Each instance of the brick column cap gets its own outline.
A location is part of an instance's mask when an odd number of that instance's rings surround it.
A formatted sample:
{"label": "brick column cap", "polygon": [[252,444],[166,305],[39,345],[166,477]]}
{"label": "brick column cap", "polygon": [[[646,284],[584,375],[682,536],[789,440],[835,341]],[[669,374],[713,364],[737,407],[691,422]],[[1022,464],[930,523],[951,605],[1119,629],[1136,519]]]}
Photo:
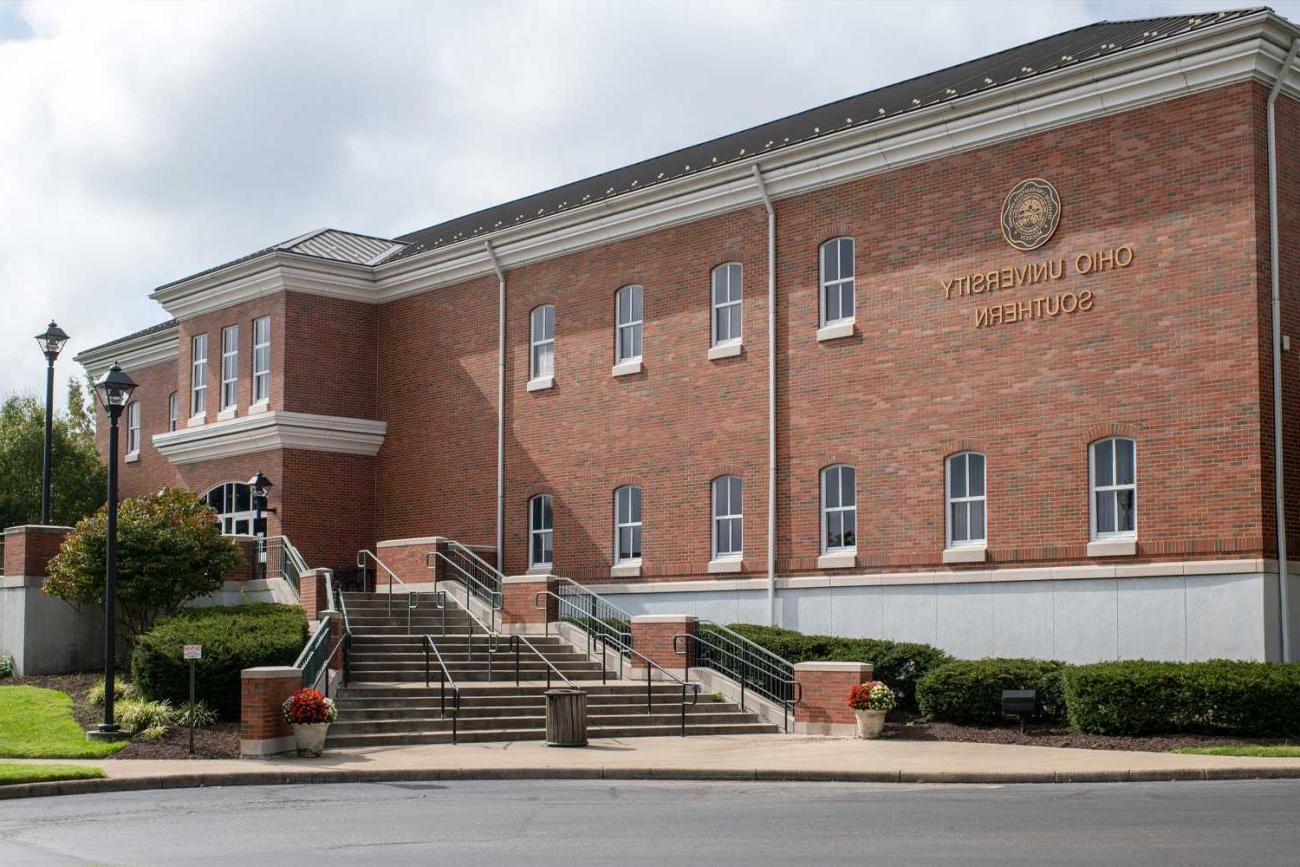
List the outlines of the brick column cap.
{"label": "brick column cap", "polygon": [[69,526],[55,525],[26,524],[24,525],[16,525],[5,528],[3,531],[4,535],[35,532],[38,533],[54,533],[71,532],[74,528]]}
{"label": "brick column cap", "polygon": [[668,623],[694,623],[698,622],[698,618],[692,615],[678,614],[659,614],[655,615],[636,615],[632,617],[631,624]]}
{"label": "brick column cap", "polygon": [[243,669],[240,676],[244,679],[271,679],[286,678],[295,676],[301,677],[302,671],[294,666],[268,666]]}
{"label": "brick column cap", "polygon": [[502,580],[504,584],[531,583],[544,583],[556,577],[551,573],[547,572],[508,576],[504,576]]}
{"label": "brick column cap", "polygon": [[795,672],[806,671],[839,672],[857,673],[869,677],[874,667],[868,663],[845,661],[810,661],[795,663],[794,668]]}

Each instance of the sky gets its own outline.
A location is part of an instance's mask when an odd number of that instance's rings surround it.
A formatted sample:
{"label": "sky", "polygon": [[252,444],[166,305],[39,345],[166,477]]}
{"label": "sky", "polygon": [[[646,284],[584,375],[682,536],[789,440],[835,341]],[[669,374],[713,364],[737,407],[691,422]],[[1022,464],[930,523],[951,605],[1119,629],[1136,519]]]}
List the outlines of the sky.
{"label": "sky", "polygon": [[[33,338],[52,317],[73,337],[58,366],[59,382],[82,372],[71,360],[78,351],[169,318],[147,295],[165,283],[325,225],[387,237],[1087,23],[1249,6],[1249,2],[1115,0],[880,2],[726,0],[566,2],[436,2],[432,0],[151,2],[0,0],[0,396],[43,389],[45,363]],[[1300,0],[1274,0],[1278,13],[1300,22]]]}

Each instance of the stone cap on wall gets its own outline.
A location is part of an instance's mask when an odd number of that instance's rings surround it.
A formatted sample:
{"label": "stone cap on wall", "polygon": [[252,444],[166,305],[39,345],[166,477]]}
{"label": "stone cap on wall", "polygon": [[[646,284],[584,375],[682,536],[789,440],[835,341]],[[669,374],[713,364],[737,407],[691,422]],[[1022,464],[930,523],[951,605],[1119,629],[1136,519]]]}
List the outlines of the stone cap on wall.
{"label": "stone cap on wall", "polygon": [[263,667],[246,668],[241,671],[241,677],[245,679],[274,679],[301,676],[301,670],[293,666],[267,666]]}
{"label": "stone cap on wall", "polygon": [[696,616],[683,614],[658,614],[654,615],[633,615],[631,623],[635,624],[664,623],[691,623],[699,621]]}
{"label": "stone cap on wall", "polygon": [[869,675],[873,669],[872,665],[868,663],[845,661],[811,661],[795,663],[794,668],[795,672],[806,671],[837,672],[849,672],[860,673]]}

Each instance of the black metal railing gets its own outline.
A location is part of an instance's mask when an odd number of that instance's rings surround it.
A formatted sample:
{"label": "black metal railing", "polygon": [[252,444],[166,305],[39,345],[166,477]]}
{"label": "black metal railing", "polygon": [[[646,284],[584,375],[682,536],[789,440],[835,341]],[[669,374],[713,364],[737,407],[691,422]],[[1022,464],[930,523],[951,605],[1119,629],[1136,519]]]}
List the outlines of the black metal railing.
{"label": "black metal railing", "polygon": [[645,663],[646,690],[646,713],[651,716],[654,706],[653,679],[652,670],[660,672],[665,680],[680,685],[682,690],[680,705],[680,730],[683,737],[687,736],[687,708],[697,704],[701,688],[699,683],[680,678],[646,656],[627,645],[604,636],[598,636],[596,641],[600,649],[602,661],[602,683],[604,679],[606,653],[611,645],[618,660],[619,680],[623,679],[623,665],[625,657],[629,667],[634,659],[639,659]]}
{"label": "black metal railing", "polygon": [[526,646],[545,666],[546,676],[546,686],[548,690],[552,687],[552,673],[571,688],[578,688],[574,682],[560,671],[550,660],[541,653],[531,641],[521,634],[511,634],[509,638],[509,647],[514,657],[515,685],[519,686],[521,682],[520,652],[520,645]]}
{"label": "black metal railing", "polygon": [[426,554],[426,567],[431,570],[434,590],[442,580],[452,580],[461,584],[465,592],[465,610],[469,610],[471,597],[477,598],[489,609],[492,628],[496,628],[498,614],[502,610],[504,577],[501,572],[462,544],[445,538],[438,538],[435,542],[434,550]]}
{"label": "black metal railing", "polygon": [[698,621],[696,633],[685,633],[674,636],[674,651],[683,658],[683,674],[687,675],[692,662],[690,651],[694,650],[693,665],[719,672],[737,683],[740,690],[739,703],[742,710],[746,710],[746,691],[752,691],[780,705],[783,710],[783,727],[788,733],[790,720],[801,697],[801,688],[795,678],[793,664],[752,641],[725,627],[710,621]]}
{"label": "black metal railing", "polygon": [[420,593],[412,592],[408,584],[370,550],[362,550],[357,553],[356,563],[359,569],[365,569],[369,564],[373,564],[376,570],[381,570],[386,577],[387,585],[387,611],[391,616],[394,597],[394,583],[401,585],[404,592],[400,594],[405,596],[407,635],[412,634],[412,613],[419,606]]}
{"label": "black metal railing", "polygon": [[443,719],[447,717],[447,689],[450,684],[452,696],[452,741],[455,745],[458,740],[458,717],[461,704],[460,689],[451,674],[432,636],[425,635],[423,643],[425,659],[425,687],[429,688],[431,681],[431,661],[436,658],[440,684],[440,712]]}
{"label": "black metal railing", "polygon": [[[568,578],[558,577],[553,579],[555,591],[540,591],[535,595],[534,606],[542,610],[549,608],[548,598],[553,599],[556,607],[555,618],[560,621],[574,624],[587,633],[589,653],[594,650],[596,637],[603,636],[628,647],[632,647],[631,622],[632,615],[592,591]],[[548,616],[547,621],[548,630],[550,620]]]}

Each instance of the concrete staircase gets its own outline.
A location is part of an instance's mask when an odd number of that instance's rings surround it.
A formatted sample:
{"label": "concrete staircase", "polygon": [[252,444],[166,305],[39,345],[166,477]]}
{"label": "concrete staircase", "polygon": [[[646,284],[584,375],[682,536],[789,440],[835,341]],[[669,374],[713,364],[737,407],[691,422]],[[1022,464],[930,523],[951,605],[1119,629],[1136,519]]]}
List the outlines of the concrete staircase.
{"label": "concrete staircase", "polygon": [[[543,739],[545,735],[546,665],[522,645],[519,653],[520,685],[515,685],[515,656],[504,635],[491,659],[491,682],[486,638],[479,633],[470,653],[469,616],[449,599],[445,612],[435,609],[432,595],[425,594],[411,614],[411,634],[407,634],[406,596],[395,596],[391,614],[384,594],[346,593],[345,598],[352,633],[351,680],[337,695],[339,717],[330,729],[327,745],[332,748],[363,748],[452,742],[451,693],[447,694],[447,717],[442,717],[437,661],[431,663],[431,686],[425,687],[424,635],[431,634],[462,694],[457,723],[458,741],[505,741]],[[587,693],[589,738],[680,735],[682,688],[672,683],[653,685],[650,713],[645,682],[611,680],[602,685],[600,665],[555,637],[528,636],[541,654]],[[687,735],[776,733],[779,729],[732,705],[703,694],[696,705],[687,707]],[[555,677],[552,686],[564,685]]]}

